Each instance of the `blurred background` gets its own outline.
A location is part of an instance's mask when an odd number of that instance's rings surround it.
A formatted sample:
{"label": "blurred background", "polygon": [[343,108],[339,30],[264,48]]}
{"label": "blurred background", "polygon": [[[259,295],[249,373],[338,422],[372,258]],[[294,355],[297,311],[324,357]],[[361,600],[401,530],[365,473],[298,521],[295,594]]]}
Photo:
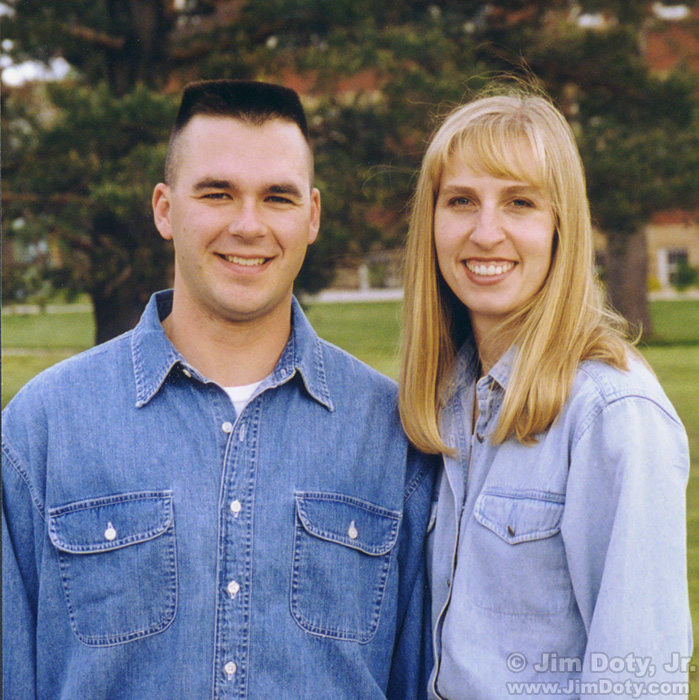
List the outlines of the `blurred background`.
{"label": "blurred background", "polygon": [[0,0],[2,99],[2,192],[3,406],[32,375],[60,359],[134,327],[151,292],[171,285],[172,252],[153,227],[150,205],[152,186],[161,179],[168,135],[183,85],[201,77],[261,79],[288,85],[300,92],[308,115],[323,206],[321,236],[310,249],[297,287],[319,332],[395,378],[401,283],[401,260],[411,194],[425,144],[439,118],[502,72],[538,79],[573,125],[586,168],[596,236],[596,263],[613,305],[642,333],[643,349],[688,427],[693,460],[688,499],[691,587],[695,615],[699,614],[699,482],[696,477],[699,440],[699,1],[671,4],[633,0],[568,0],[479,2],[455,0]]}

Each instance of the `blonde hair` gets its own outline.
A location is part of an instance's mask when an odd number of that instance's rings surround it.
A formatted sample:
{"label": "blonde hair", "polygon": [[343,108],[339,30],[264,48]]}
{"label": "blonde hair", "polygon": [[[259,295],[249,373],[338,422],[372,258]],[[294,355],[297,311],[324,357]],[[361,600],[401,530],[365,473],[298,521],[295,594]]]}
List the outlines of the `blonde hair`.
{"label": "blonde hair", "polygon": [[446,285],[438,268],[434,240],[434,211],[442,174],[453,157],[498,178],[527,182],[543,190],[551,202],[556,222],[551,266],[545,284],[533,297],[500,324],[495,333],[518,349],[497,427],[490,439],[497,444],[512,436],[528,445],[554,422],[569,394],[578,365],[583,359],[598,359],[624,369],[629,345],[624,339],[624,321],[605,307],[594,273],[591,222],[582,162],[572,132],[565,119],[546,97],[518,88],[483,97],[454,110],[435,133],[424,157],[413,201],[406,257],[400,400],[400,413],[406,433],[414,444],[424,452],[450,452],[439,434],[439,413],[445,402],[456,353],[463,342],[472,335],[466,309]]}

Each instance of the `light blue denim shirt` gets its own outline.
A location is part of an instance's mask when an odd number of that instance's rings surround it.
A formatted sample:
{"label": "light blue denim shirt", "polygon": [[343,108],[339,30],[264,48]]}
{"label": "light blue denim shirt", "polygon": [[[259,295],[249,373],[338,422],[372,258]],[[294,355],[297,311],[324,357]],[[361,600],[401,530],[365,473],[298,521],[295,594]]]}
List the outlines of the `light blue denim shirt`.
{"label": "light blue denim shirt", "polygon": [[428,686],[420,649],[426,606],[423,547],[432,491],[433,464],[410,449],[397,417],[395,384],[317,337],[294,301],[292,334],[278,364],[238,417],[226,392],[187,364],[167,339],[160,322],[171,310],[171,293],[154,295],[137,329],[44,372],[21,391],[3,414],[3,455],[4,679],[6,700],[180,700],[224,698],[324,700],[422,697]]}
{"label": "light blue denim shirt", "polygon": [[[639,360],[631,358],[628,373],[599,362],[582,362],[562,413],[534,446],[525,446],[513,439],[494,446],[488,437],[496,427],[515,356],[514,347],[476,384],[475,350],[467,344],[459,355],[455,376],[460,378],[442,415],[443,434],[458,456],[445,458],[434,527],[429,539],[436,666],[430,683],[430,697],[452,700],[501,700],[512,697],[591,698],[630,697],[685,697],[691,640],[686,564],[685,491],[689,467],[687,438],[679,418],[651,372]],[[475,390],[480,413],[473,435],[471,429]]]}

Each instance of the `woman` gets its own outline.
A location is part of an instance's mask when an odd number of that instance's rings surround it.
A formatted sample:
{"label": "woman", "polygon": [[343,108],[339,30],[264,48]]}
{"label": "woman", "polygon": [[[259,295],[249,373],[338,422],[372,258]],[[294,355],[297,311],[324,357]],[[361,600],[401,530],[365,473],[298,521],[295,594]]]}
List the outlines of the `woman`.
{"label": "woman", "polygon": [[519,91],[483,97],[454,111],[436,132],[425,155],[414,201],[407,255],[401,412],[407,434],[420,449],[445,455],[430,549],[435,661],[429,690],[434,698],[479,700],[542,695],[565,698],[608,696],[685,695],[691,640],[686,573],[684,494],[689,470],[687,438],[676,413],[649,369],[621,333],[619,319],[604,309],[593,275],[591,224],[582,165],[571,130],[560,113],[544,97]]}

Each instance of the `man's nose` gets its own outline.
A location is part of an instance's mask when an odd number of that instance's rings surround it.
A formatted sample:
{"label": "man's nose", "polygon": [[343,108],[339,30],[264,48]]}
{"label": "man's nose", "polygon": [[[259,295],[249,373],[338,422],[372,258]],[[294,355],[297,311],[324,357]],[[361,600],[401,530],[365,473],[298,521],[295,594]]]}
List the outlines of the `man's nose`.
{"label": "man's nose", "polygon": [[234,211],[232,219],[228,226],[228,231],[233,235],[243,237],[255,237],[263,235],[265,227],[261,213],[256,203],[251,202],[241,202],[239,206]]}

